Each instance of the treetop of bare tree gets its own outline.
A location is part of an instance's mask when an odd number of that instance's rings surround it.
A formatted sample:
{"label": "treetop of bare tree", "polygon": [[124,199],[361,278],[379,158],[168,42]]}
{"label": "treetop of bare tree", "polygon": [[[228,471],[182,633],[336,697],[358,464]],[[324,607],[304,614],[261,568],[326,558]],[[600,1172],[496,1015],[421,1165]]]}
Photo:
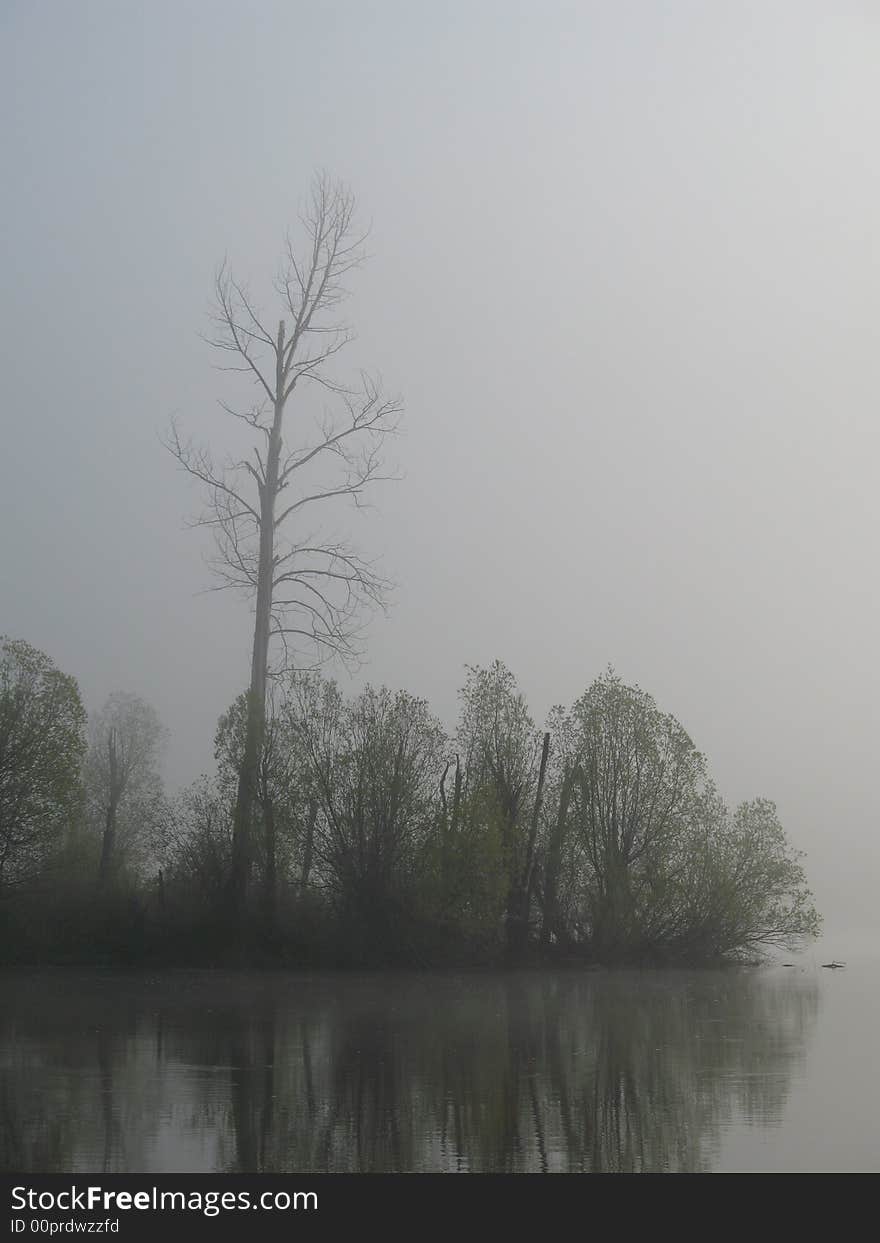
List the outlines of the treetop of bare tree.
{"label": "treetop of bare tree", "polygon": [[[299,219],[304,240],[300,248],[288,233],[274,287],[278,300],[278,318],[270,321],[224,260],[217,272],[209,344],[228,358],[219,368],[251,378],[256,398],[242,406],[220,401],[222,409],[256,434],[249,453],[217,462],[209,449],[183,437],[174,421],[164,442],[186,471],[205,487],[207,506],[195,524],[213,529],[216,589],[235,588],[257,597],[257,611],[266,613],[269,635],[280,639],[284,664],[314,664],[333,656],[350,663],[360,657],[365,617],[384,605],[391,585],[372,560],[363,557],[347,539],[327,531],[324,518],[341,499],[364,508],[371,485],[398,477],[383,455],[387,438],[397,432],[403,405],[398,398],[384,396],[380,380],[361,370],[355,382],[344,382],[333,370],[335,358],[354,337],[340,312],[349,293],[345,278],[364,262],[366,234],[356,227],[354,196],[345,185],[320,172],[314,177],[308,202]],[[287,405],[295,395],[298,399],[295,421]],[[317,411],[311,406],[315,389],[322,393]]]}

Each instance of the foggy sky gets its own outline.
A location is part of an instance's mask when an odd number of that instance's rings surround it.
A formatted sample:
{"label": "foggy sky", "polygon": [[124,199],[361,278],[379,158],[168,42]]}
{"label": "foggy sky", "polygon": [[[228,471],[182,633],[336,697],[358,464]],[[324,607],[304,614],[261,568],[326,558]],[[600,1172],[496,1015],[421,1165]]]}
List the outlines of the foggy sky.
{"label": "foggy sky", "polygon": [[504,659],[516,673],[539,723],[554,702],[571,703],[610,662],[686,725],[728,799],[772,797],[806,865],[827,929],[876,928],[880,879],[878,481],[880,10],[852,0],[429,3],[5,2],[0,8],[3,149],[0,632],[27,639],[75,676],[90,710],[116,688],[148,697],[171,733],[164,773],[172,790],[211,768],[215,720],[249,679],[250,606],[211,587],[201,534],[185,528],[200,496],[158,440],[171,415],[222,452],[231,431],[216,403],[229,387],[203,340],[214,270],[225,254],[237,275],[266,283],[316,166],[348,181],[371,228],[371,263],[356,277],[350,314],[360,333],[348,365],[369,367],[406,400],[405,436],[393,449],[406,478],[379,491],[376,514],[346,514],[346,531],[399,582],[390,616],[371,625],[368,663],[352,685],[386,682],[424,696],[451,727],[465,664]]}

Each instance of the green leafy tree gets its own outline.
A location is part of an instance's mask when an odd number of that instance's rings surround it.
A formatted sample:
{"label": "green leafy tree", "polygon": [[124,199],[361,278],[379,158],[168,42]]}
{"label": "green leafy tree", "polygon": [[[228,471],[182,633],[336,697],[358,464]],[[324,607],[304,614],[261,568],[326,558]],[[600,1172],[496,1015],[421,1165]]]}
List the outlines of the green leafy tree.
{"label": "green leafy tree", "polygon": [[487,668],[468,667],[466,683],[460,694],[461,710],[457,742],[464,757],[465,789],[473,807],[483,806],[488,799],[493,805],[492,821],[497,821],[508,882],[506,917],[508,950],[520,955],[527,938],[536,859],[537,835],[537,808],[547,753],[541,759],[541,739],[513,673],[499,660]]}
{"label": "green leafy tree", "polygon": [[495,800],[487,790],[478,790],[461,798],[453,824],[444,823],[450,814],[441,809],[439,830],[430,840],[423,858],[419,899],[420,909],[437,930],[441,956],[495,957],[501,943],[500,933],[507,909],[509,883],[508,864],[502,844],[502,822]]}
{"label": "green leafy tree", "polygon": [[702,805],[686,844],[687,866],[680,869],[683,878],[680,925],[676,933],[687,958],[714,958],[750,955],[769,946],[793,950],[819,933],[821,924],[801,861],[804,856],[790,845],[773,802],[760,798],[741,803],[731,815],[713,790]]}
{"label": "green leafy tree", "polygon": [[575,703],[566,732],[572,786],[567,829],[580,848],[579,855],[568,854],[568,891],[581,897],[569,905],[568,916],[577,937],[601,958],[645,958],[702,961],[751,955],[765,946],[792,946],[817,933],[820,923],[806,881],[800,854],[790,846],[773,803],[763,798],[742,804],[731,814],[708,777],[705,760],[681,724],[638,687],[628,687],[610,670]]}
{"label": "green leafy tree", "polygon": [[84,730],[86,718],[75,679],[57,669],[49,657],[22,640],[0,638],[0,895],[31,883],[49,863],[81,805],[80,769],[85,748]]}
{"label": "green leafy tree", "polygon": [[356,939],[355,949],[397,956],[406,948],[400,943],[401,933],[416,918],[413,905],[426,854],[436,830],[438,789],[447,741],[440,723],[431,715],[425,702],[408,694],[369,687],[347,702],[335,684],[313,675],[293,679],[288,704],[291,723],[302,740],[320,808],[315,844],[317,871],[349,935]]}
{"label": "green leafy tree", "polygon": [[628,687],[610,669],[575,703],[572,714],[578,734],[578,774],[572,798],[572,814],[583,850],[586,870],[586,920],[592,945],[599,954],[614,955],[636,947],[644,936],[643,919],[648,892],[665,873],[668,861],[674,856],[705,777],[705,760],[675,717],[661,712],[652,697],[637,687]]}

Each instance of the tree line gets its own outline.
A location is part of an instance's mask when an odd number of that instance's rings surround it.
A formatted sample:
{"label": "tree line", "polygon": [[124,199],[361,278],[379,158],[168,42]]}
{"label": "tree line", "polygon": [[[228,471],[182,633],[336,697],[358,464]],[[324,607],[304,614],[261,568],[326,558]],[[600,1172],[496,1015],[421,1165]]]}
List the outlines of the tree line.
{"label": "tree line", "polygon": [[[163,730],[153,709],[135,696],[115,694],[88,726],[75,681],[22,641],[3,640],[0,650],[0,908],[9,958],[34,946],[45,956],[146,958],[165,961],[228,961],[231,956],[290,963],[367,965],[499,962],[701,963],[755,956],[770,946],[790,946],[818,932],[819,923],[799,854],[791,848],[772,802],[759,798],[728,809],[710,778],[706,761],[680,723],[640,689],[607,670],[569,707],[555,707],[539,729],[512,673],[501,663],[467,669],[456,728],[447,730],[422,698],[381,686],[347,696],[336,682],[317,673],[290,673],[272,680],[257,768],[253,822],[244,867],[235,858],[235,807],[246,751],[249,692],[241,694],[219,720],[215,740],[216,772],[170,798],[163,792],[157,771]],[[230,907],[230,882],[237,867],[241,906]]]}
{"label": "tree line", "polygon": [[[162,729],[153,709],[135,696],[116,694],[92,720],[88,742],[76,683],[23,641],[3,641],[0,716],[0,919],[9,919],[9,900],[62,877],[65,893],[80,885],[61,939],[69,947],[87,909],[98,924],[82,941],[209,957],[226,949],[336,961],[522,960],[533,954],[612,960],[716,960],[813,935],[819,925],[798,855],[788,843],[772,803],[760,799],[727,809],[685,729],[646,694],[608,672],[538,729],[512,674],[502,663],[468,669],[456,728],[447,731],[423,700],[382,687],[350,697],[314,670],[329,658],[348,665],[359,657],[366,614],[383,604],[390,585],[369,559],[324,524],[344,503],[360,507],[374,484],[396,476],[383,456],[403,409],[374,376],[343,379],[335,365],[354,335],[342,313],[350,277],[366,256],[350,189],[319,172],[301,214],[299,241],[288,235],[272,288],[276,319],[224,262],[217,271],[210,343],[234,387],[220,405],[244,439],[223,459],[186,439],[173,423],[164,442],[177,462],[204,490],[205,507],[196,522],[214,534],[216,584],[249,596],[255,608],[249,685],[218,722],[215,773],[175,798],[163,796],[157,774]],[[47,933],[41,907],[17,899],[19,944],[27,926]],[[55,925],[66,909],[53,882]]]}

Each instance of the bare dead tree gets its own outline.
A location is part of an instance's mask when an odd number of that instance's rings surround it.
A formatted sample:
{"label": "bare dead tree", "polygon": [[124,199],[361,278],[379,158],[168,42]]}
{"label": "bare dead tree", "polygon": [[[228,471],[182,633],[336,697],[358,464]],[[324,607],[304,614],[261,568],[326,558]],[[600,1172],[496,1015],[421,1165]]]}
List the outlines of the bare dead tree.
{"label": "bare dead tree", "polygon": [[[313,180],[309,202],[300,218],[306,241],[299,253],[289,235],[275,285],[282,313],[272,332],[245,286],[233,278],[224,262],[217,274],[211,345],[231,359],[222,369],[245,374],[257,389],[257,399],[242,409],[220,402],[224,411],[253,430],[255,442],[249,456],[217,465],[209,450],[182,439],[174,423],[165,443],[184,469],[206,487],[208,506],[199,523],[214,530],[218,588],[239,588],[255,599],[255,621],[245,745],[234,816],[231,892],[234,915],[243,916],[251,862],[251,830],[264,728],[270,641],[274,636],[280,643],[283,667],[335,657],[347,662],[359,656],[364,614],[383,603],[390,584],[346,541],[328,537],[310,518],[341,497],[362,506],[369,485],[395,476],[385,471],[383,448],[387,437],[397,430],[402,405],[384,396],[378,382],[362,372],[358,386],[343,385],[331,373],[332,360],[354,338],[339,309],[347,296],[346,277],[363,262],[365,235],[355,229],[353,196],[348,188],[320,173]],[[294,432],[284,423],[290,404],[310,386],[323,395],[321,417],[297,420]]]}

